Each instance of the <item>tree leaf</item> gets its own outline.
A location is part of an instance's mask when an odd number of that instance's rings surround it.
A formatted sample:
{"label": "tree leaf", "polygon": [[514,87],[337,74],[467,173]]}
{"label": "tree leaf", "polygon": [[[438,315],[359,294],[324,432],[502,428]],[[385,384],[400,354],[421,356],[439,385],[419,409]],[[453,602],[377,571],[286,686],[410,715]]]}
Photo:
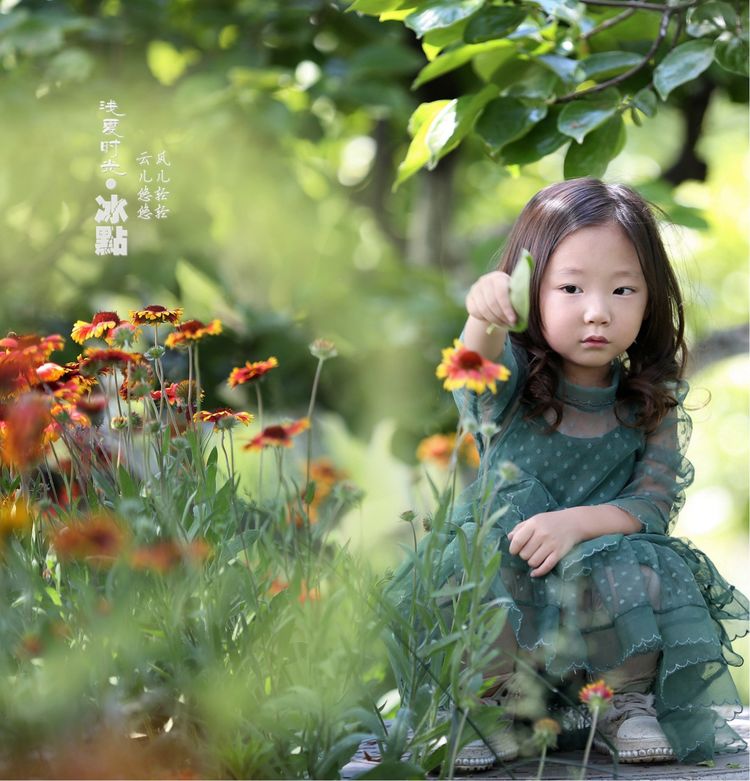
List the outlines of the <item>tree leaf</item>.
{"label": "tree leaf", "polygon": [[646,87],[637,92],[632,99],[632,104],[648,117],[652,117],[657,114],[658,100],[654,92],[650,88]]}
{"label": "tree leaf", "polygon": [[632,52],[618,51],[610,51],[593,54],[581,60],[580,65],[585,79],[607,79],[637,65],[643,60],[642,56]]}
{"label": "tree leaf", "polygon": [[547,106],[528,106],[516,98],[506,97],[499,97],[488,103],[477,123],[475,129],[489,147],[492,154],[496,154],[506,144],[522,136],[547,115]]}
{"label": "tree leaf", "polygon": [[364,14],[377,15],[388,11],[397,10],[408,4],[402,0],[355,0],[346,11],[357,11]]}
{"label": "tree leaf", "polygon": [[581,80],[580,66],[579,61],[556,55],[543,55],[538,57],[537,61],[549,69],[565,83],[572,84]]}
{"label": "tree leaf", "polygon": [[694,38],[713,37],[736,26],[737,19],[735,11],[729,3],[713,0],[689,9],[687,19],[687,34]]}
{"label": "tree leaf", "polygon": [[451,101],[445,100],[440,100],[422,104],[414,111],[409,121],[409,131],[413,136],[405,158],[399,165],[396,180],[393,187],[394,190],[426,164],[430,158],[430,152],[426,144],[426,137],[432,121]]}
{"label": "tree leaf", "polygon": [[405,18],[404,22],[407,27],[415,32],[418,37],[422,37],[426,33],[431,30],[447,27],[474,14],[483,6],[485,0],[434,0],[426,4],[420,4],[419,8]]}
{"label": "tree leaf", "polygon": [[717,62],[725,69],[731,72],[744,76],[748,76],[748,59],[750,56],[750,51],[747,35],[737,36],[731,33],[724,33],[717,39],[715,53]]}
{"label": "tree leaf", "polygon": [[482,10],[471,18],[464,32],[464,41],[468,43],[478,43],[489,40],[504,38],[519,26],[526,16],[526,10],[515,6],[492,6]]}
{"label": "tree leaf", "polygon": [[425,137],[425,142],[429,152],[428,168],[432,170],[440,158],[456,147],[460,142],[472,129],[478,117],[487,104],[497,93],[497,88],[493,85],[487,85],[478,93],[464,96],[450,101],[432,121]]}
{"label": "tree leaf", "polygon": [[547,99],[552,95],[560,79],[548,68],[533,59],[514,57],[502,65],[493,73],[491,78],[492,82],[500,87],[508,96]]}
{"label": "tree leaf", "polygon": [[498,40],[477,44],[463,45],[448,51],[429,62],[418,74],[411,86],[415,89],[425,83],[463,65],[479,54],[498,49],[512,49],[514,44],[505,40]]}
{"label": "tree leaf", "polygon": [[563,109],[553,106],[545,119],[540,122],[521,138],[503,147],[500,156],[501,162],[506,165],[525,165],[536,161],[555,151],[570,140],[569,136],[560,133],[557,127],[558,117]]}
{"label": "tree leaf", "polygon": [[616,114],[595,130],[588,134],[582,144],[571,144],[566,153],[564,164],[564,178],[568,179],[583,176],[602,177],[606,171],[609,162],[617,156],[624,146],[626,139],[626,129],[621,115]]}
{"label": "tree leaf", "polygon": [[558,119],[558,128],[560,132],[573,138],[581,144],[586,135],[604,123],[616,112],[620,99],[620,94],[615,88],[609,88],[603,92],[588,98],[581,98],[565,105]]}
{"label": "tree leaf", "polygon": [[518,318],[516,324],[508,329],[514,332],[523,332],[527,329],[530,304],[530,287],[535,263],[533,258],[527,250],[523,249],[510,276],[509,291],[510,301]]}
{"label": "tree leaf", "polygon": [[706,39],[700,39],[687,42],[679,45],[669,52],[654,70],[653,79],[654,86],[662,99],[666,100],[670,93],[679,86],[694,79],[706,70],[714,60],[714,42]]}
{"label": "tree leaf", "polygon": [[428,60],[431,61],[444,49],[454,43],[459,44],[463,42],[463,34],[469,20],[463,19],[446,28],[440,28],[429,32],[425,34],[422,40],[422,47]]}

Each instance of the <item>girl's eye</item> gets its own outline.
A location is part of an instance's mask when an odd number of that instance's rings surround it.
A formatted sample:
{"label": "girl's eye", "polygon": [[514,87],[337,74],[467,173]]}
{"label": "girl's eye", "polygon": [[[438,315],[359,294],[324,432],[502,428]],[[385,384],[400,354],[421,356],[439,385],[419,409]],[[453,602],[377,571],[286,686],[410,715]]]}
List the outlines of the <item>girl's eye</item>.
{"label": "girl's eye", "polygon": [[570,294],[575,294],[581,290],[578,286],[570,284],[571,285],[566,285],[559,288],[564,292]]}
{"label": "girl's eye", "polygon": [[636,291],[630,287],[620,287],[614,290],[614,295],[628,295],[633,293]]}

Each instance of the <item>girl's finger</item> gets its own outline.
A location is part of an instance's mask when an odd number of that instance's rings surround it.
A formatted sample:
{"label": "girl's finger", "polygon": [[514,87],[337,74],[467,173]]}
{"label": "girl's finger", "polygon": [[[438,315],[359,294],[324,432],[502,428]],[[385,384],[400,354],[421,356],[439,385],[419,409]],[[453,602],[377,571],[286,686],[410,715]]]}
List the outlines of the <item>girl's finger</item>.
{"label": "girl's finger", "polygon": [[480,288],[480,292],[484,308],[488,315],[488,320],[492,322],[502,323],[506,322],[505,314],[493,290],[484,286]]}
{"label": "girl's finger", "polygon": [[547,574],[553,569],[557,562],[556,554],[552,553],[547,556],[547,557],[543,563],[530,572],[530,577],[540,577]]}
{"label": "girl's finger", "polygon": [[543,564],[546,559],[548,558],[551,552],[548,546],[540,546],[534,554],[534,555],[529,558],[527,562],[529,566],[535,568]]}
{"label": "girl's finger", "polygon": [[496,297],[502,310],[504,319],[510,324],[513,325],[517,322],[517,315],[511,303],[507,284],[499,283],[496,286]]}

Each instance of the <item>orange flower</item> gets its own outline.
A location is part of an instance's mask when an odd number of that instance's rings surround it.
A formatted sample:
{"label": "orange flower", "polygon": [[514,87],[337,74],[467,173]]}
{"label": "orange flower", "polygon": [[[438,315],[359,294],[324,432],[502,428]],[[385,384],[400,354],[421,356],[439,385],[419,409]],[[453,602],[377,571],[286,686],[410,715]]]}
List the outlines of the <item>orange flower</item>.
{"label": "orange flower", "polygon": [[468,466],[475,469],[479,468],[480,462],[480,456],[476,444],[475,438],[471,433],[467,432],[462,439],[459,449],[459,457],[463,459]]}
{"label": "orange flower", "polygon": [[5,461],[18,469],[24,470],[33,467],[41,458],[45,444],[45,429],[52,421],[49,400],[38,394],[29,393],[15,401],[6,413],[6,423],[2,454]]}
{"label": "orange flower", "polygon": [[98,338],[107,338],[111,331],[118,327],[122,322],[116,312],[97,312],[90,323],[80,320],[76,321],[71,333],[71,337],[76,343],[83,344],[87,339]]}
{"label": "orange flower", "polygon": [[262,377],[272,369],[278,366],[278,360],[272,356],[266,360],[252,363],[248,361],[244,367],[233,368],[227,381],[232,388]]}
{"label": "orange flower", "polygon": [[103,513],[63,526],[53,533],[53,546],[61,560],[86,560],[102,566],[109,566],[123,549],[126,539],[126,534],[120,525],[112,516]]}
{"label": "orange flower", "polygon": [[135,549],[130,556],[130,564],[135,569],[151,570],[163,575],[181,562],[200,564],[210,555],[211,549],[207,542],[203,540],[195,540],[185,546],[170,540],[161,542],[148,546]]}
{"label": "orange flower", "polygon": [[447,390],[453,390],[465,387],[478,393],[483,393],[488,387],[492,393],[496,393],[496,381],[506,381],[511,374],[504,366],[486,360],[478,353],[468,349],[458,340],[454,340],[454,347],[442,349],[443,360],[436,370],[436,376],[445,380],[443,387]]}
{"label": "orange flower", "polygon": [[246,426],[254,420],[254,416],[246,412],[235,412],[228,408],[221,408],[212,412],[206,411],[197,412],[192,418],[196,421],[208,422],[214,424],[214,430],[221,429],[228,429],[233,428],[238,422]]}
{"label": "orange flower", "polygon": [[18,353],[9,352],[0,354],[0,401],[6,401],[15,397],[20,393],[31,388],[38,380],[32,360],[28,356]]}
{"label": "orange flower", "polygon": [[417,457],[420,462],[431,462],[443,468],[449,468],[450,461],[455,445],[456,434],[436,434],[422,439],[418,446],[416,453]]}
{"label": "orange flower", "polygon": [[146,363],[140,363],[130,367],[118,391],[122,399],[126,401],[142,398],[151,393],[154,380],[154,375],[152,370]]}
{"label": "orange flower", "polygon": [[286,447],[288,448],[292,446],[292,437],[309,428],[310,424],[309,419],[304,418],[285,425],[281,424],[265,427],[262,432],[243,446],[244,450],[259,450],[269,446],[278,447]]}
{"label": "orange flower", "polygon": [[205,324],[198,320],[189,320],[184,322],[168,335],[165,341],[166,348],[174,348],[180,345],[185,345],[189,342],[195,342],[209,335],[218,335],[222,333],[222,325],[220,320],[214,319],[209,324]]}
{"label": "orange flower", "polygon": [[[328,458],[319,458],[310,463],[309,477],[315,486],[314,494],[307,509],[307,517],[310,525],[318,522],[320,507],[329,495],[335,486],[348,478],[348,472],[336,469],[332,461]],[[293,522],[297,528],[303,528],[305,521],[302,514],[290,507],[288,511],[288,521]],[[308,489],[304,486],[301,490],[301,498],[304,504]]]}
{"label": "orange flower", "polygon": [[26,503],[22,501],[16,501],[11,497],[6,496],[0,500],[0,536],[6,536],[15,532],[22,533],[31,527],[32,518]]}
{"label": "orange flower", "polygon": [[[320,598],[320,590],[316,587],[309,590],[307,584],[304,580],[300,585],[300,592],[297,599],[302,604],[309,601],[318,601]],[[268,592],[270,596],[274,596],[289,588],[289,582],[276,578],[270,584]]]}
{"label": "orange flower", "polygon": [[129,353],[118,349],[110,348],[106,349],[88,348],[84,351],[84,355],[79,361],[79,366],[80,370],[89,375],[105,372],[113,368],[123,369],[127,366],[136,364],[140,361],[142,356],[137,353]]}
{"label": "orange flower", "polygon": [[586,705],[592,712],[606,709],[614,694],[613,690],[607,685],[603,679],[588,684],[582,688],[579,694],[580,701]]}
{"label": "orange flower", "polygon": [[65,368],[53,362],[47,362],[36,368],[36,374],[43,383],[58,381],[66,372]]}
{"label": "orange flower", "polygon": [[63,349],[64,339],[58,334],[54,334],[44,337],[40,337],[34,334],[19,336],[11,331],[5,338],[0,339],[0,346],[6,353],[13,352],[21,354],[33,361],[40,364],[48,360],[52,352]]}
{"label": "orange flower", "polygon": [[157,325],[163,323],[178,324],[184,312],[182,308],[169,309],[160,305],[150,305],[140,310],[131,310],[130,313],[131,322],[136,325]]}
{"label": "orange flower", "polygon": [[[173,383],[164,387],[164,397],[170,405],[176,405],[179,400],[177,396],[177,383]],[[162,392],[159,388],[158,390],[151,391],[151,398],[156,401],[162,400]]]}

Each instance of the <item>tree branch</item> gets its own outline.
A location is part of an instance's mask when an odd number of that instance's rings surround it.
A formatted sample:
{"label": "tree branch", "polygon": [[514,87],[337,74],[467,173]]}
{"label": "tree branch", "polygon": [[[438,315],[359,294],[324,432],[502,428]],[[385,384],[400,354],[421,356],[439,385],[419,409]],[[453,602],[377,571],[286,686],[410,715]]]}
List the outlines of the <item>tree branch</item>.
{"label": "tree branch", "polygon": [[554,100],[554,104],[569,102],[588,95],[600,92],[612,86],[625,80],[645,67],[651,58],[656,52],[659,46],[666,36],[670,20],[674,12],[674,9],[669,9],[663,13],[658,35],[642,61],[623,73],[586,90],[569,93]]}
{"label": "tree branch", "polygon": [[747,353],[750,346],[750,328],[747,324],[711,333],[700,342],[690,351],[687,369],[687,375],[693,375],[724,359]]}
{"label": "tree branch", "polygon": [[631,8],[637,10],[644,10],[657,11],[663,13],[670,12],[674,13],[683,10],[685,10],[698,4],[699,0],[690,0],[688,2],[677,5],[663,5],[635,0],[580,0],[585,5],[604,6],[608,7],[627,8]]}
{"label": "tree branch", "polygon": [[586,33],[583,33],[581,37],[585,40],[588,40],[595,35],[605,30],[610,28],[632,16],[637,10],[633,8],[629,8],[616,16],[604,21]]}

